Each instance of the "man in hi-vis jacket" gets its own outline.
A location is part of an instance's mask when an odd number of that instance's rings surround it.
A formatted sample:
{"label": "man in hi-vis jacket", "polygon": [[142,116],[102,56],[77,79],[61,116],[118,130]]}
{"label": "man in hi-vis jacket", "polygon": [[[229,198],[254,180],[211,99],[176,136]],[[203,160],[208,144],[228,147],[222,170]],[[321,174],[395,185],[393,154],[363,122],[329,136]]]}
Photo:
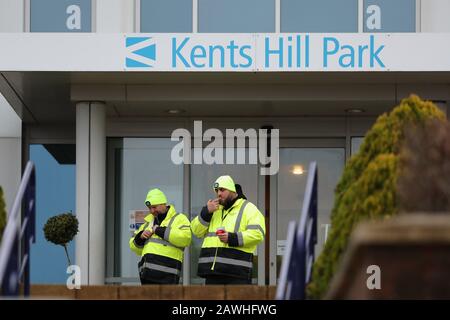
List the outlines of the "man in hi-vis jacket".
{"label": "man in hi-vis jacket", "polygon": [[185,247],[189,246],[191,239],[190,223],[187,217],[183,214],[177,213],[173,205],[168,204],[166,197],[162,191],[158,189],[153,189],[148,192],[145,203],[151,213],[145,217],[145,222],[129,241],[130,249],[142,258],[138,265],[140,278],[142,284],[178,284],[182,270],[183,254]]}
{"label": "man in hi-vis jacket", "polygon": [[253,255],[258,244],[263,241],[265,234],[265,218],[255,205],[247,200],[243,194],[238,192],[231,176],[220,176],[213,185],[218,199],[209,200],[206,206],[202,208],[201,213],[191,221],[191,229],[195,236],[204,238],[198,263],[198,275],[206,279],[205,284],[250,284],[253,264]]}

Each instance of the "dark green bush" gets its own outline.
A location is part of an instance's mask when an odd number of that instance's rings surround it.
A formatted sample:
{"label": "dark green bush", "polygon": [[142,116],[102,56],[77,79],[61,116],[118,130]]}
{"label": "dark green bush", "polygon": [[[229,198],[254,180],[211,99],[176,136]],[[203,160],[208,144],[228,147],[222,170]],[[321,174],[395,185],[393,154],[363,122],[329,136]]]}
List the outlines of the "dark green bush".
{"label": "dark green bush", "polygon": [[390,216],[399,211],[396,202],[396,182],[398,175],[398,155],[406,126],[411,124],[422,126],[430,119],[445,119],[443,112],[432,103],[423,101],[418,97],[413,95],[401,101],[400,105],[391,111],[380,116],[372,127],[367,133],[359,152],[350,159],[346,165],[342,176],[335,190],[335,200],[331,216],[331,230],[323,250],[314,265],[312,280],[307,289],[309,298],[317,299],[325,296],[331,280],[337,269],[341,256],[345,249],[350,235],[357,223],[365,219],[377,219]]}
{"label": "dark green bush", "polygon": [[76,217],[71,213],[65,213],[49,218],[43,228],[44,233],[46,240],[53,243],[57,245],[62,245],[65,250],[69,265],[71,264],[70,259],[68,255],[67,249],[67,245],[74,237],[78,232],[78,221]]}

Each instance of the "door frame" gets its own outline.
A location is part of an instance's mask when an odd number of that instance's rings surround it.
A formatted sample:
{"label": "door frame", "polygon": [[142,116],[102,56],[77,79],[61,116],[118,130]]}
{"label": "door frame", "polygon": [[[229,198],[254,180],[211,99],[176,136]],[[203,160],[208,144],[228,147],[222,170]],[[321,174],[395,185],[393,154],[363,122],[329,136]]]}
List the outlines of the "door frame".
{"label": "door frame", "polygon": [[[270,191],[270,235],[271,235],[270,239],[269,262],[270,260],[269,269],[269,285],[277,285],[277,224],[277,210],[278,206],[277,199],[279,189],[278,182],[278,174],[271,176]],[[326,148],[338,148],[344,150],[344,155],[346,155],[347,141],[346,137],[338,138],[284,138],[280,139],[280,149],[291,148],[319,148],[317,149]],[[346,160],[344,156],[344,165]]]}
{"label": "door frame", "polygon": [[[203,120],[203,131],[212,127],[217,128],[223,132],[227,128],[260,128],[267,125],[271,125],[275,128],[280,129],[280,148],[295,147],[302,148],[343,147],[345,151],[345,159],[349,159],[351,137],[364,135],[376,119],[376,116],[351,116],[341,117],[337,116],[311,117],[280,117],[268,118],[264,117],[242,118],[231,117],[227,118],[203,117],[190,117],[152,118],[147,117],[139,118],[107,118],[107,139],[132,137],[137,138],[170,138],[172,131],[178,128],[184,128],[193,133],[193,120]],[[264,242],[258,246],[258,285],[276,285],[276,239],[276,222],[277,175],[270,176],[270,207],[266,208],[265,176],[258,175],[258,196],[257,205],[261,212],[269,211],[269,220],[274,222],[269,227],[269,253],[267,253]],[[184,177],[183,212],[190,212],[190,165],[184,165]],[[190,271],[185,262],[183,269],[183,275],[189,275]],[[188,285],[187,277],[183,277],[183,284]],[[107,197],[111,194],[108,190],[111,186],[107,183]],[[268,259],[268,270],[266,270],[265,255]],[[189,261],[189,254],[187,254],[184,261]],[[111,275],[107,272],[106,277]],[[107,215],[111,213],[108,209]]]}

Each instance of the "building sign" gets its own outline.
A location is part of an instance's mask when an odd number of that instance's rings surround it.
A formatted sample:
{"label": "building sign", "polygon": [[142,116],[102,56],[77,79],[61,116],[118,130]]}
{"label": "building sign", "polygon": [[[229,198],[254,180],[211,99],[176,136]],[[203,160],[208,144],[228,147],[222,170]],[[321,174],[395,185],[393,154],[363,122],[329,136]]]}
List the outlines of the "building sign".
{"label": "building sign", "polygon": [[141,226],[141,225],[145,223],[145,217],[149,214],[149,210],[130,210],[129,213],[129,229],[131,236],[135,234],[133,233],[138,230]]}
{"label": "building sign", "polygon": [[355,34],[344,33],[338,34],[329,33],[275,34],[85,34],[52,34],[38,33],[8,34],[2,33],[0,37],[0,41],[5,44],[0,52],[0,71],[129,71],[150,72],[154,71],[173,72],[316,72],[407,71],[450,71],[450,34],[403,33],[389,34],[384,33],[374,34],[359,33]]}
{"label": "building sign", "polygon": [[30,32],[91,32],[91,0],[30,0]]}
{"label": "building sign", "polygon": [[286,250],[286,240],[277,240],[277,256],[283,256]]}
{"label": "building sign", "polygon": [[385,58],[386,38],[373,35],[357,36],[359,37],[328,34],[323,35],[313,34],[283,34],[251,35],[233,35],[232,36],[180,35],[169,37],[126,37],[126,43],[127,53],[125,67],[129,69],[143,69],[148,68],[158,70],[197,71],[285,71],[334,70],[386,70]]}

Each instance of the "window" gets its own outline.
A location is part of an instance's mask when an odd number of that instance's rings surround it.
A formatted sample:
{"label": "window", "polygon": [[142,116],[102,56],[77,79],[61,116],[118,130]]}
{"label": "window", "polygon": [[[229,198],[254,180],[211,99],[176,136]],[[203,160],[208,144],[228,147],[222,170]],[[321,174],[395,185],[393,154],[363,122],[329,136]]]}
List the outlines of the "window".
{"label": "window", "polygon": [[140,258],[129,249],[129,241],[135,230],[143,223],[143,219],[149,212],[144,203],[148,191],[153,188],[159,188],[164,192],[170,204],[174,205],[178,213],[183,211],[183,166],[174,164],[170,161],[172,148],[178,142],[173,142],[168,138],[125,138],[121,139],[108,139],[108,196],[107,211],[108,219],[107,228],[109,236],[107,242],[107,277],[120,277],[131,283],[139,281],[137,264]]}
{"label": "window", "polygon": [[275,0],[198,0],[198,31],[206,33],[266,33],[275,32]]}
{"label": "window", "polygon": [[[49,218],[56,215],[69,212],[75,213],[75,190],[76,186],[75,177],[75,145],[54,144],[50,145],[35,144],[30,146],[30,160],[34,162],[36,170],[36,241],[31,248],[31,270],[30,279],[31,283],[52,284],[65,284],[68,276],[66,272],[68,262],[62,246],[52,244],[45,239],[43,231],[43,227]],[[68,253],[73,264],[75,260],[75,239],[68,244]]]}
{"label": "window", "polygon": [[92,7],[91,0],[30,0],[30,32],[91,32],[91,11]]}
{"label": "window", "polygon": [[358,0],[353,0],[281,0],[281,32],[358,32]]}
{"label": "window", "polygon": [[317,229],[318,235],[317,244],[315,250],[315,257],[319,256],[328,235],[330,227],[330,217],[334,201],[334,190],[342,174],[345,160],[345,148],[280,148],[280,169],[278,174],[277,211],[277,241],[276,245],[277,267],[277,273],[279,273],[283,254],[285,250],[287,231],[288,225],[290,221],[299,221],[301,214],[302,207],[308,174],[307,171],[311,162],[316,161],[318,170],[318,191],[319,193]]}
{"label": "window", "polygon": [[416,32],[416,0],[364,0],[364,22],[363,24],[364,32]]}
{"label": "window", "polygon": [[163,33],[187,33],[192,32],[192,0],[141,0],[140,5],[140,32]]}
{"label": "window", "polygon": [[351,140],[351,154],[352,156],[356,154],[359,150],[363,142],[364,138],[365,137],[352,137]]}

